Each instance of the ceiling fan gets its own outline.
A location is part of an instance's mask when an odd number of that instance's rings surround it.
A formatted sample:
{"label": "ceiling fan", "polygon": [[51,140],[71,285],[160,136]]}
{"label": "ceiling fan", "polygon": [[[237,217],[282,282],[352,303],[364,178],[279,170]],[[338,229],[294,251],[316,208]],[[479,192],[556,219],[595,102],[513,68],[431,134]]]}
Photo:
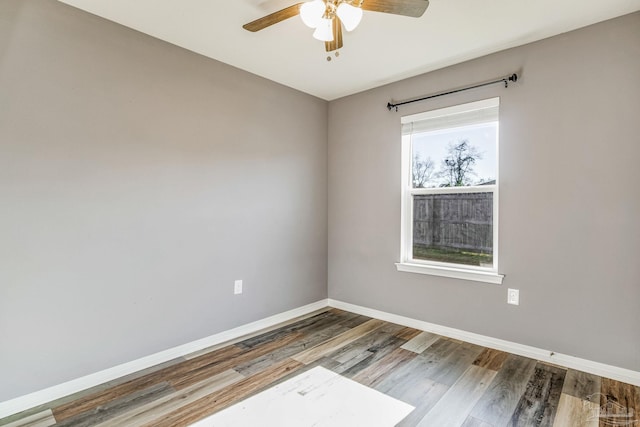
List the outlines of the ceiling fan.
{"label": "ceiling fan", "polygon": [[325,48],[328,53],[343,47],[342,30],[343,24],[346,31],[351,31],[357,27],[363,15],[364,10],[413,17],[422,17],[429,4],[429,0],[311,0],[304,2],[298,3],[243,25],[244,29],[252,32],[256,32],[299,14],[306,25],[315,29],[313,34],[314,38],[325,42]]}

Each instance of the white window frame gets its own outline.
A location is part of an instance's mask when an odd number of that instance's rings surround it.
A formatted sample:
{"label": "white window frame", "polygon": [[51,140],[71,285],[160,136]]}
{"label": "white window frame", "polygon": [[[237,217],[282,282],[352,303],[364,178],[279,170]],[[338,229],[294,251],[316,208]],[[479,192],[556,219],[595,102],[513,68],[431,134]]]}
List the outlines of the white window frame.
{"label": "white window frame", "polygon": [[[412,146],[410,137],[402,137],[402,194],[401,217],[401,254],[400,261],[396,265],[398,271],[432,275],[497,284],[502,284],[504,275],[498,273],[498,245],[499,167],[499,158],[496,159],[496,185],[491,185],[437,188],[413,188],[411,173]],[[492,267],[471,266],[460,264],[423,260],[413,258],[413,195],[435,194],[487,193],[493,193],[493,263]],[[402,117],[402,124],[491,107],[499,107],[499,97],[473,102]],[[496,157],[499,157],[499,136],[496,142]],[[497,125],[499,131],[499,121]],[[460,126],[450,126],[454,128]]]}

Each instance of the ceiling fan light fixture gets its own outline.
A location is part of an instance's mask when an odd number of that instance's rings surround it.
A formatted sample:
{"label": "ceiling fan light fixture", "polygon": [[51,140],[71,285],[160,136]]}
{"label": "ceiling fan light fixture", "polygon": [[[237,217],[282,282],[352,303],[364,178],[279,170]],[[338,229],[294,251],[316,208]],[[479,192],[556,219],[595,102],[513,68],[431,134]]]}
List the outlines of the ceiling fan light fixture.
{"label": "ceiling fan light fixture", "polygon": [[300,8],[300,16],[304,24],[311,28],[317,28],[326,10],[326,6],[323,0],[311,0],[313,1],[308,1],[302,4]]}
{"label": "ceiling fan light fixture", "polygon": [[359,7],[355,7],[347,3],[343,2],[338,5],[336,13],[344,25],[347,31],[351,31],[355,29],[359,24],[362,18],[363,14],[363,10]]}
{"label": "ceiling fan light fixture", "polygon": [[363,10],[403,16],[416,17],[422,16],[429,4],[429,0],[298,0],[298,2],[248,23],[242,26],[248,31],[257,32],[299,14],[305,25],[315,29],[313,37],[324,42],[325,51],[330,53],[343,47],[343,31],[353,31],[359,24],[363,16]]}
{"label": "ceiling fan light fixture", "polygon": [[320,22],[317,27],[313,34],[313,37],[318,40],[326,42],[330,42],[334,40],[333,31],[333,24],[332,19],[325,18],[321,18]]}

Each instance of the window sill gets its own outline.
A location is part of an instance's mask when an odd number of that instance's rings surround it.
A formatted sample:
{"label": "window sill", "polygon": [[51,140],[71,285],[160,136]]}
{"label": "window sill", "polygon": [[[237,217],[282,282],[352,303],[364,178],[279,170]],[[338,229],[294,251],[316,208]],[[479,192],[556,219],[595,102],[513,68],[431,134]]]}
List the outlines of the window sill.
{"label": "window sill", "polygon": [[505,275],[489,272],[453,268],[409,263],[395,263],[396,267],[398,271],[405,272],[431,275],[475,281],[497,284],[502,284]]}

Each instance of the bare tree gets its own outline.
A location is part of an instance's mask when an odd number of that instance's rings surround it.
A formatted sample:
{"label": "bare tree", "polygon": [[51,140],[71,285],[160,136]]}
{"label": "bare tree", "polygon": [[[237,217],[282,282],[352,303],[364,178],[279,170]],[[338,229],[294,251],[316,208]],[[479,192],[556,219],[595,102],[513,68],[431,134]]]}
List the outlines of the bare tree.
{"label": "bare tree", "polygon": [[475,176],[475,172],[473,168],[477,160],[483,158],[476,148],[470,145],[468,140],[462,140],[457,143],[450,142],[448,149],[448,154],[443,160],[439,174],[444,180],[440,187],[464,186],[471,184],[471,176]]}
{"label": "bare tree", "polygon": [[423,160],[418,154],[413,155],[412,168],[412,180],[413,188],[425,188],[428,182],[433,178],[435,169],[435,165],[432,159],[429,157]]}

